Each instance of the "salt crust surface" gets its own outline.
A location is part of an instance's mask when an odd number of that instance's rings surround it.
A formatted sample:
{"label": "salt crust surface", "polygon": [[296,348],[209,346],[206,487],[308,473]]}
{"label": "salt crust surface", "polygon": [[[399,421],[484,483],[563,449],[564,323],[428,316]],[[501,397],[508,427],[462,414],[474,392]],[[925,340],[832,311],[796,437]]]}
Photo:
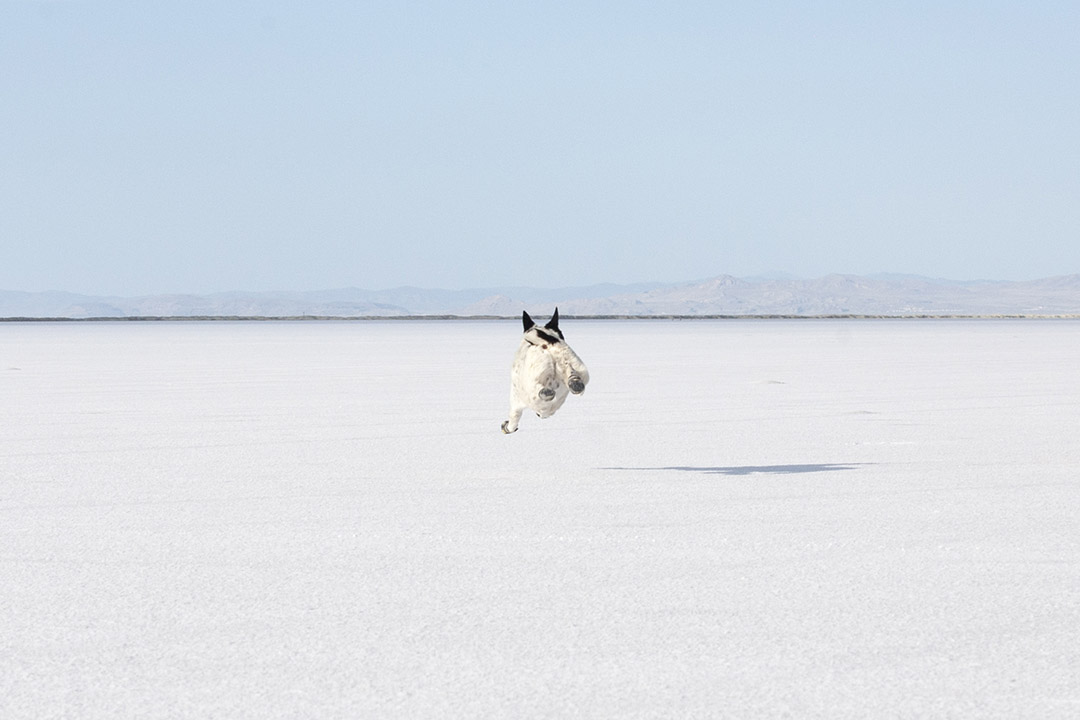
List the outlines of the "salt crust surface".
{"label": "salt crust surface", "polygon": [[546,421],[526,415],[517,434],[503,437],[511,360],[521,328],[510,322],[8,324],[0,327],[0,712],[3,718],[550,717],[1077,717],[1080,713],[1080,323],[1065,321],[864,321],[564,322],[562,328],[593,374],[588,390]]}

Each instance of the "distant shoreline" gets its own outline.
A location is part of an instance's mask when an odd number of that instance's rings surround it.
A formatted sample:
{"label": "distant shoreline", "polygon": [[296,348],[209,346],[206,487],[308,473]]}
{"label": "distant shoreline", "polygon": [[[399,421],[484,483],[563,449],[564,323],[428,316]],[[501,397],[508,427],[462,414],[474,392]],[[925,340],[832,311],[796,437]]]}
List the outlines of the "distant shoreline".
{"label": "distant shoreline", "polygon": [[[520,316],[482,315],[440,315],[368,316],[323,316],[317,315],[279,316],[141,316],[72,318],[68,317],[0,317],[0,323],[106,323],[129,322],[404,322],[427,321],[501,321],[518,320]],[[655,320],[690,321],[701,320],[935,320],[1079,320],[1080,314],[913,314],[897,315],[875,314],[823,314],[819,315],[773,314],[740,315],[726,314],[690,315],[668,314],[644,315],[577,315],[565,314],[564,319],[609,321],[622,320],[646,321]]]}
{"label": "distant shoreline", "polygon": [[204,294],[176,293],[133,296],[87,295],[63,291],[36,292],[0,290],[0,318],[41,320],[76,319],[83,321],[112,320],[154,321],[165,319],[256,321],[261,320],[478,320],[519,317],[523,307],[543,313],[559,306],[564,317],[607,319],[726,319],[860,318],[1080,317],[1080,273],[1026,281],[956,281],[899,275],[830,275],[815,279],[773,280],[722,275],[686,283],[607,284],[562,288],[494,287],[453,290],[404,287],[375,290],[344,288],[307,291],[233,291]]}

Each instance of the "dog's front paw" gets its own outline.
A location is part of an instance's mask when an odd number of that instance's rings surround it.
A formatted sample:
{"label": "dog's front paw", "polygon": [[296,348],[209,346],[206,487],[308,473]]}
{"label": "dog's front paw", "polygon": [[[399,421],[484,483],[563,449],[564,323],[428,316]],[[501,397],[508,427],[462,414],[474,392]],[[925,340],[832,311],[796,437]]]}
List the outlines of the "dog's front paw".
{"label": "dog's front paw", "polygon": [[502,423],[501,429],[504,434],[510,434],[516,432],[517,428],[509,429],[509,420]]}
{"label": "dog's front paw", "polygon": [[580,377],[576,376],[572,376],[569,380],[569,389],[574,394],[580,394],[584,392],[585,386]]}
{"label": "dog's front paw", "polygon": [[545,401],[551,401],[555,396],[555,391],[549,388],[545,387],[540,390],[538,394],[541,399]]}

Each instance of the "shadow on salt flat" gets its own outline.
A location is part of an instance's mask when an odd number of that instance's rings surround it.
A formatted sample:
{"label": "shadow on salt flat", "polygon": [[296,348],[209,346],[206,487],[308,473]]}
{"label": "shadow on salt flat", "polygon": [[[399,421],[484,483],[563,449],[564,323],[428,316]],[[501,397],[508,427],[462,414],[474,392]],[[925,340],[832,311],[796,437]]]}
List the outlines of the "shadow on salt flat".
{"label": "shadow on salt flat", "polygon": [[857,469],[867,463],[836,464],[832,463],[824,464],[805,464],[745,466],[709,467],[681,466],[672,466],[645,468],[613,467],[601,468],[605,470],[660,470],[692,472],[732,476],[741,476],[757,474],[774,474],[779,475],[845,471]]}

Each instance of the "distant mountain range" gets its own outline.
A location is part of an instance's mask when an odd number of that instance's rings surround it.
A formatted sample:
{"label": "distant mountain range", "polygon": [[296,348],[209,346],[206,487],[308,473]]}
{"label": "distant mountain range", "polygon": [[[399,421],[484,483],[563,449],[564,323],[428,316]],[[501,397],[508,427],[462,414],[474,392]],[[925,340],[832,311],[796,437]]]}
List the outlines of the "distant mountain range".
{"label": "distant mountain range", "polygon": [[831,275],[815,279],[736,278],[724,275],[697,282],[673,284],[603,285],[555,289],[503,288],[451,291],[407,287],[374,291],[353,288],[305,292],[233,292],[202,295],[159,295],[135,297],[105,297],[56,292],[39,293],[0,291],[0,318],[266,317],[518,316],[523,309],[544,314],[557,305],[565,316],[824,316],[838,315],[891,316],[1080,315],[1080,274],[1029,281],[953,281],[906,275]]}

